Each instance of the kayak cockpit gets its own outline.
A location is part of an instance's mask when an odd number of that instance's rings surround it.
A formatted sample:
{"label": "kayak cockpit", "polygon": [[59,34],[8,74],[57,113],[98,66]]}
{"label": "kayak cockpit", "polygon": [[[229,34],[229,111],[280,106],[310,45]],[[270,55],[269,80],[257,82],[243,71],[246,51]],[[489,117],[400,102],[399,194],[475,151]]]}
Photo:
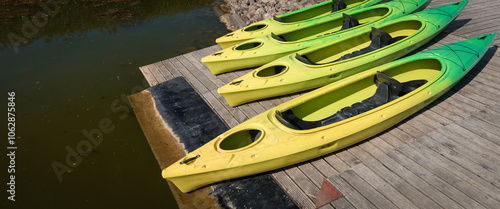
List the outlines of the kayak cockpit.
{"label": "kayak cockpit", "polygon": [[365,0],[333,0],[328,3],[323,4],[314,8],[307,10],[303,12],[299,12],[285,15],[282,15],[278,17],[274,16],[273,19],[274,21],[284,23],[290,23],[302,21],[317,17],[325,14],[332,13],[345,9],[349,7],[353,7],[359,4]]}
{"label": "kayak cockpit", "polygon": [[218,151],[223,152],[234,152],[243,150],[249,148],[258,143],[262,139],[264,135],[262,130],[249,128],[251,129],[246,129],[240,130],[235,132],[222,135],[220,139],[216,143],[216,147]]}
{"label": "kayak cockpit", "polygon": [[283,42],[290,42],[299,41],[308,38],[320,38],[326,36],[355,27],[359,25],[365,24],[369,24],[377,21],[385,17],[389,14],[390,10],[384,7],[379,7],[381,8],[377,8],[361,11],[363,12],[350,13],[350,15],[343,13],[342,15],[325,22],[308,27],[302,28],[299,30],[295,30],[283,33],[279,33],[277,34],[271,33],[271,37],[276,40]]}
{"label": "kayak cockpit", "polygon": [[414,34],[424,25],[419,21],[409,20],[411,21],[403,21],[379,28],[374,28],[370,31],[330,45],[298,55],[296,59],[301,62],[311,65],[318,65],[332,63],[344,60],[361,55],[366,54],[396,43]]}
{"label": "kayak cockpit", "polygon": [[382,48],[398,41],[402,39],[406,38],[406,36],[401,36],[394,38],[387,33],[379,29],[372,27],[372,30],[370,34],[371,44],[366,47],[354,52],[343,55],[336,60],[330,62],[324,63],[320,63],[322,64],[312,62],[309,58],[305,55],[296,54],[295,58],[300,61],[306,64],[313,65],[329,64],[332,63],[344,60],[365,54]]}
{"label": "kayak cockpit", "polygon": [[342,87],[326,92],[321,95],[296,106],[280,112],[275,112],[276,119],[282,124],[291,129],[300,130],[306,130],[320,127],[335,123],[380,107],[406,95],[415,90],[423,86],[429,81],[433,80],[442,71],[442,66],[440,61],[435,59],[424,59],[422,60],[416,60],[388,69],[376,73],[375,75],[359,78],[348,85],[342,85]]}
{"label": "kayak cockpit", "polygon": [[305,121],[297,117],[292,110],[288,110],[281,113],[277,111],[276,114],[276,118],[284,125],[290,128],[298,130],[306,130],[316,128],[338,122],[373,109],[396,99],[412,91],[426,83],[428,80],[414,80],[402,83],[378,71],[374,79],[377,86],[376,91],[374,95],[360,102],[355,103],[352,105],[341,109],[334,114],[321,120],[313,121]]}

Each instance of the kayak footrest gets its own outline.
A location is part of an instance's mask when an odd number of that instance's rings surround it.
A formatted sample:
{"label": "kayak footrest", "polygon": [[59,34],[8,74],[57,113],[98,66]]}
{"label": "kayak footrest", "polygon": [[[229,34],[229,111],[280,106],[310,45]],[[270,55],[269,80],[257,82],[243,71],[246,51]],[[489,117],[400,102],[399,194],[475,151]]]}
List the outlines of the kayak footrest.
{"label": "kayak footrest", "polygon": [[340,0],[332,0],[332,12],[331,10],[332,14],[334,12],[338,12],[336,11],[342,10],[346,8],[347,8],[347,7],[346,3]]}

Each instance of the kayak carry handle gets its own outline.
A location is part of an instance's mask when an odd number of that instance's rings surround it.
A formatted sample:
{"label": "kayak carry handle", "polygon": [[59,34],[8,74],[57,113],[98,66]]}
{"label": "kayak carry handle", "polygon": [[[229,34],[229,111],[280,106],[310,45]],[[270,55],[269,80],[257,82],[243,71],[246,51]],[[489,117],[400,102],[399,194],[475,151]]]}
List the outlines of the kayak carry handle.
{"label": "kayak carry handle", "polygon": [[237,80],[239,81],[235,81],[231,83],[229,84],[231,85],[238,85],[244,80]]}
{"label": "kayak carry handle", "polygon": [[200,157],[200,155],[196,155],[198,156],[192,157],[190,158],[180,162],[181,166],[183,164],[185,164],[191,161],[195,160]]}

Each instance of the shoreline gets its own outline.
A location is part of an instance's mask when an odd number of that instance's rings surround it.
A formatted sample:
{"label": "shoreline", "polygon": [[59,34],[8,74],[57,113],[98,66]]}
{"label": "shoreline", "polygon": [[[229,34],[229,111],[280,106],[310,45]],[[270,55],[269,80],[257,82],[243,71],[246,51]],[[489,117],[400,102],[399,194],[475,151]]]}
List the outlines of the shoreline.
{"label": "shoreline", "polygon": [[306,7],[323,2],[325,0],[224,0],[224,3],[214,7],[214,9],[218,15],[221,22],[225,24],[228,30],[234,31],[259,21]]}

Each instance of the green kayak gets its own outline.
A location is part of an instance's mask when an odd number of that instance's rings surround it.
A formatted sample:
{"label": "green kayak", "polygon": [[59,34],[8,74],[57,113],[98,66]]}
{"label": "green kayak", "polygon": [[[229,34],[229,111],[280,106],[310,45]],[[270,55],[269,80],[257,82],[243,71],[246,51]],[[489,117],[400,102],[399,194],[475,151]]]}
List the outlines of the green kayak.
{"label": "green kayak", "polygon": [[295,54],[290,54],[263,66],[219,88],[218,92],[225,98],[230,105],[234,106],[256,100],[276,96],[288,94],[315,88],[334,82],[365,70],[394,60],[416,49],[429,41],[438,34],[450,23],[456,18],[468,2],[467,0],[457,2],[415,13],[387,22],[376,24],[371,28],[364,29],[356,35],[340,38],[326,44],[310,47]]}
{"label": "green kayak", "polygon": [[246,41],[233,47],[228,48],[202,58],[202,62],[206,64],[213,74],[218,74],[231,71],[233,70],[260,66],[286,55],[312,46],[324,43],[347,36],[354,36],[362,31],[371,27],[375,24],[394,19],[409,14],[413,12],[423,10],[431,0],[395,0],[389,2],[345,13],[340,13],[323,18],[310,25],[298,28],[291,29],[280,33],[273,33]]}
{"label": "green kayak", "polygon": [[269,34],[272,32],[276,33],[285,30],[298,28],[312,23],[320,18],[339,13],[367,7],[383,1],[384,0],[331,0],[284,14],[260,21],[218,38],[216,41],[223,49],[236,45],[250,39]]}

